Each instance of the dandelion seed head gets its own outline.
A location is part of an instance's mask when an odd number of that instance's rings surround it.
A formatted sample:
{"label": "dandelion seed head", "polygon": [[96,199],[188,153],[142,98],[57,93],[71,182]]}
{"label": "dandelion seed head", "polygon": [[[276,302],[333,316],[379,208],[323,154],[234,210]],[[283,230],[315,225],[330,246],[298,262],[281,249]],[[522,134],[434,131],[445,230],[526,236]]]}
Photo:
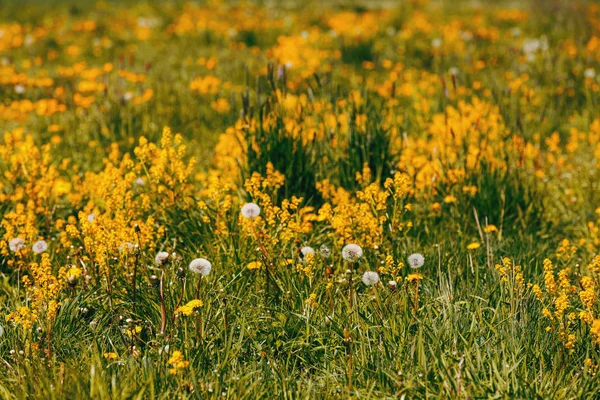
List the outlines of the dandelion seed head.
{"label": "dandelion seed head", "polygon": [[258,217],[260,214],[260,208],[257,204],[253,203],[245,203],[241,210],[242,215],[246,218],[251,219]]}
{"label": "dandelion seed head", "polygon": [[159,283],[160,283],[159,278],[155,275],[151,275],[149,278],[149,280],[152,286],[157,287],[158,287]]}
{"label": "dandelion seed head", "polygon": [[20,251],[21,250],[25,247],[25,243],[24,239],[17,237],[18,238],[14,238],[9,241],[9,247],[12,252]]}
{"label": "dandelion seed head", "polygon": [[212,267],[212,266],[211,262],[204,258],[197,258],[193,260],[192,260],[189,266],[190,271],[196,274],[203,275],[201,276],[206,276],[210,274]]}
{"label": "dandelion seed head", "polygon": [[361,247],[355,244],[347,244],[342,250],[342,255],[343,259],[349,262],[355,262],[359,260],[362,256],[363,255],[363,251]]}
{"label": "dandelion seed head", "polygon": [[469,41],[473,40],[473,33],[469,31],[464,31],[460,33],[460,35],[461,39],[465,41]]}
{"label": "dandelion seed head", "polygon": [[120,251],[126,251],[124,250],[132,251],[133,249],[138,247],[139,246],[132,244],[134,243],[128,242],[124,242],[119,248]]}
{"label": "dandelion seed head", "polygon": [[315,255],[315,251],[312,247],[306,246],[305,246],[300,249],[301,257],[300,257],[302,262],[306,262],[312,259],[314,259]]}
{"label": "dandelion seed head", "polygon": [[323,258],[328,259],[331,255],[331,251],[326,245],[322,245],[320,248],[319,253]]}
{"label": "dandelion seed head", "polygon": [[413,253],[415,254],[411,254],[408,258],[408,263],[410,267],[415,269],[420,267],[424,265],[425,260],[423,255],[419,253]]}
{"label": "dandelion seed head", "polygon": [[158,266],[162,266],[162,265],[166,264],[169,258],[169,253],[167,252],[158,252],[155,257],[155,261]]}
{"label": "dandelion seed head", "polygon": [[34,252],[39,254],[44,252],[46,251],[48,247],[47,242],[44,241],[44,240],[40,240],[33,244],[32,249]]}
{"label": "dandelion seed head", "polygon": [[371,286],[376,285],[379,281],[379,275],[377,272],[371,271],[365,271],[362,277],[362,282],[367,286]]}
{"label": "dandelion seed head", "polygon": [[589,68],[584,71],[584,75],[585,77],[590,79],[594,79],[596,75],[596,71],[594,69],[590,68]]}

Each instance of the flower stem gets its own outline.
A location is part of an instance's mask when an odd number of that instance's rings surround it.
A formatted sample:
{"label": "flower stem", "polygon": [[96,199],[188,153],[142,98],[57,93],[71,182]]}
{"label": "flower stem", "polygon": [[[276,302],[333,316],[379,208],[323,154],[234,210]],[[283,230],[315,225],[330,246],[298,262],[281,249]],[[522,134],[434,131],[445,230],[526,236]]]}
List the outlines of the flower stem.
{"label": "flower stem", "polygon": [[195,299],[199,299],[200,288],[202,280],[202,276],[200,276],[198,280],[198,281],[195,294]]}
{"label": "flower stem", "polygon": [[161,273],[160,281],[159,286],[159,296],[161,307],[161,334],[164,334],[166,327],[167,318],[166,315],[166,309],[164,295],[164,269]]}

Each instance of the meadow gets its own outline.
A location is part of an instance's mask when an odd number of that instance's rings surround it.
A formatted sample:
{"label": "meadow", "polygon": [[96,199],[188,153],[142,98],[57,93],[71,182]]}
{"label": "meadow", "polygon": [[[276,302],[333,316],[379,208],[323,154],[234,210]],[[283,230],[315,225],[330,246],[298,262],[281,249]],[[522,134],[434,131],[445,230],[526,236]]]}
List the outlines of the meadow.
{"label": "meadow", "polygon": [[600,388],[600,4],[586,0],[460,1],[195,1],[40,1],[0,1],[0,365],[1,399],[288,399],[303,398],[594,399]]}

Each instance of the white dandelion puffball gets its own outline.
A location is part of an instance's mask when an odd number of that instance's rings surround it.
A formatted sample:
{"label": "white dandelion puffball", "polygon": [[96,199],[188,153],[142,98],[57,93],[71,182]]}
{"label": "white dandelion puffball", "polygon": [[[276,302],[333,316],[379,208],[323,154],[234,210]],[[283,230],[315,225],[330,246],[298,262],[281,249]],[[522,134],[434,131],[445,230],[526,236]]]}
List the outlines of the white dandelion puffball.
{"label": "white dandelion puffball", "polygon": [[409,256],[408,259],[409,266],[414,269],[419,268],[424,265],[425,260],[423,255],[419,253],[414,253]]}
{"label": "white dandelion puffball", "polygon": [[319,252],[322,258],[327,259],[331,256],[331,251],[326,245],[322,245],[320,248]]}
{"label": "white dandelion puffball", "polygon": [[363,255],[363,251],[361,247],[355,244],[347,244],[342,250],[342,255],[343,259],[349,262],[355,262],[359,260],[362,256]]}
{"label": "white dandelion puffball", "polygon": [[246,218],[251,219],[259,216],[260,214],[260,208],[257,204],[253,203],[245,203],[241,210],[242,215]]}
{"label": "white dandelion puffball", "polygon": [[306,257],[309,257],[311,258],[309,259],[314,259],[315,255],[315,250],[311,247],[307,246],[300,248],[301,257],[301,261],[304,262],[308,261],[309,258]]}
{"label": "white dandelion puffball", "polygon": [[130,242],[126,242],[122,244],[121,244],[119,248],[120,251],[126,251],[124,250],[132,251],[137,246]]}
{"label": "white dandelion puffball", "polygon": [[32,249],[35,253],[42,253],[46,251],[48,247],[48,243],[43,240],[40,240],[33,244]]}
{"label": "white dandelion puffball", "polygon": [[155,261],[158,266],[162,266],[163,265],[168,261],[169,257],[169,253],[167,252],[158,252],[155,257]]}
{"label": "white dandelion puffball", "polygon": [[203,276],[207,276],[211,272],[212,266],[211,262],[204,258],[198,258],[193,260],[192,260],[190,264],[189,263],[189,268],[193,273],[202,275]]}
{"label": "white dandelion puffball", "polygon": [[365,271],[362,277],[362,282],[367,286],[371,286],[376,285],[379,281],[379,276],[377,272],[371,271]]}
{"label": "white dandelion puffball", "polygon": [[15,252],[21,250],[25,247],[25,243],[24,239],[20,238],[14,238],[9,241],[9,247],[12,252]]}
{"label": "white dandelion puffball", "polygon": [[594,79],[596,75],[596,71],[594,69],[590,68],[589,68],[584,71],[584,75],[585,77],[590,79]]}

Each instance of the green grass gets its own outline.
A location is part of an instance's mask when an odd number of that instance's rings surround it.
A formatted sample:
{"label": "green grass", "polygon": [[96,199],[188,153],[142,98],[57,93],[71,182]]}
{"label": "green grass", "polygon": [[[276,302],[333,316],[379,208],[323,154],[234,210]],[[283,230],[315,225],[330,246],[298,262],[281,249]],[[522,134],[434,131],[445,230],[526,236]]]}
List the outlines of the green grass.
{"label": "green grass", "polygon": [[[599,29],[580,3],[515,2],[476,7],[469,3],[434,2],[426,7],[406,2],[392,9],[391,23],[400,32],[423,12],[434,20],[431,32],[417,31],[408,39],[382,29],[368,40],[332,40],[340,59],[323,57],[322,66],[292,89],[284,85],[299,72],[293,68],[280,78],[267,52],[281,35],[297,35],[314,25],[327,35],[324,6],[314,3],[269,9],[289,22],[263,31],[240,26],[235,40],[214,31],[160,37],[144,42],[113,27],[125,5],[30,1],[25,4],[0,4],[3,23],[13,21],[32,26],[60,17],[70,22],[90,17],[99,21],[101,35],[114,34],[114,45],[99,56],[93,55],[92,36],[52,34],[33,46],[0,53],[16,64],[75,42],[85,50],[77,60],[64,54],[26,71],[31,77],[43,70],[55,78],[55,86],[65,86],[68,112],[51,116],[33,116],[21,121],[0,119],[1,132],[23,127],[40,147],[55,135],[47,130],[51,124],[60,124],[62,142],[52,147],[52,164],[72,160],[60,177],[85,180],[84,173],[104,171],[112,144],[135,160],[133,150],[142,136],[159,143],[163,125],[181,133],[188,147],[183,159],[198,159],[185,200],[165,209],[153,185],[132,189],[135,199],[150,193],[152,206],[139,215],[153,217],[166,233],[136,255],[109,254],[113,275],[66,288],[60,295],[61,305],[51,327],[40,323],[27,330],[0,318],[0,399],[199,399],[394,398],[593,399],[600,391],[600,375],[586,368],[586,358],[599,365],[599,348],[587,324],[576,324],[574,351],[566,350],[529,288],[516,294],[493,267],[507,257],[523,268],[525,283],[544,283],[543,259],[554,257],[563,238],[580,247],[570,262],[557,262],[557,268],[572,267],[575,302],[580,278],[599,249],[578,244],[580,239],[590,240],[589,222],[597,220],[600,197],[597,151],[588,144],[571,153],[564,150],[574,126],[587,137],[600,109],[597,95],[584,82],[581,71],[592,67],[600,73],[598,59],[566,56],[562,44],[571,38],[580,52]],[[442,180],[400,199],[414,206],[406,215],[413,228],[399,233],[386,228],[380,248],[368,247],[353,276],[353,290],[347,283],[349,264],[341,259],[342,245],[327,222],[268,248],[276,266],[269,274],[246,269],[249,262],[262,259],[260,234],[244,235],[238,206],[253,199],[242,184],[254,171],[265,175],[269,161],[285,176],[285,184],[271,196],[276,206],[295,195],[317,209],[329,201],[315,188],[324,178],[354,194],[365,187],[354,177],[367,164],[377,184],[393,176],[408,148],[402,142],[433,139],[428,127],[434,116],[476,96],[498,107],[505,143],[513,143],[512,135],[536,145],[547,175],[541,179],[512,153],[506,156],[506,169],[483,163],[458,183]],[[85,60],[93,68],[126,56],[130,50],[135,57],[127,68],[141,74],[148,62],[147,82],[127,90],[154,89],[154,98],[138,107],[124,102],[117,79],[91,108],[77,111],[71,101],[78,80],[58,76],[57,68]],[[239,176],[226,191],[233,205],[200,196],[208,181],[194,178],[196,171],[227,178],[235,172],[212,170],[218,136],[240,119],[261,121],[255,131],[244,130],[246,146]],[[86,197],[77,204],[50,197],[50,215],[34,214],[39,233],[51,243],[53,273],[63,266],[91,263],[82,242],[66,249],[56,240],[59,232],[51,222],[88,211]],[[499,39],[475,38],[464,53],[434,54],[430,41],[443,35],[438,25],[457,20],[466,30],[478,28],[471,16],[484,15],[482,28],[498,27]],[[403,266],[396,291],[388,288],[389,274],[373,289],[359,281],[363,271],[377,269],[389,255],[406,264],[409,253],[422,252],[426,260],[415,304],[415,286],[404,281],[415,270]],[[533,62],[522,61],[521,42],[511,36],[512,23],[495,21],[492,13],[505,5],[529,10],[529,19],[518,23],[522,37],[546,37],[550,47]],[[0,255],[0,316],[30,302],[10,263],[15,254]],[[393,106],[375,90],[391,73],[381,64],[388,59],[417,75],[410,95],[398,95]],[[318,107],[331,106],[331,115],[347,117],[349,129],[344,132],[339,123],[324,138],[306,141],[290,135],[288,124],[303,126],[330,116]],[[198,277],[188,270],[189,260],[202,256],[212,261],[213,272],[201,282],[199,299],[204,303],[192,316],[173,316],[176,307],[194,298]],[[175,0],[159,5],[133,2],[127,16],[161,16],[159,33],[175,20],[183,5]],[[213,74],[234,87],[211,96],[192,93],[188,85],[196,76]],[[312,278],[296,270],[299,247],[330,247],[332,258],[317,257]],[[165,332],[161,334],[161,302],[155,276],[162,272],[153,259],[158,251],[174,252],[180,257],[164,267]],[[0,85],[0,104],[26,98],[33,101],[54,96],[50,89],[36,88],[20,96],[12,84]],[[276,90],[308,96],[307,106],[296,115],[277,102]],[[441,82],[451,89],[450,67],[457,67],[456,83],[469,89],[478,81],[491,92],[475,91],[462,97],[445,94]],[[537,103],[521,92],[509,93],[507,73],[530,76],[527,85],[540,97]],[[557,131],[568,168],[543,159],[550,151],[545,140]],[[0,160],[0,195],[14,195],[27,179],[15,186],[7,175],[9,160]],[[465,166],[469,149],[464,144],[444,169]],[[167,361],[178,350],[190,364],[173,374]],[[218,97],[230,99],[232,112],[220,115],[209,106]],[[212,72],[197,66],[196,59],[216,55],[219,66]],[[20,200],[0,202],[0,220],[13,211]],[[333,9],[363,11],[358,1],[331,4]],[[363,95],[364,104],[356,106],[348,96],[354,89]],[[366,132],[356,128],[356,115],[366,115]],[[265,228],[269,237],[278,237],[286,227]],[[479,189],[473,197],[460,190],[468,184]],[[481,72],[472,67],[478,59],[489,63]],[[373,72],[362,68],[364,60],[377,63]],[[487,224],[496,225],[500,231],[483,235]],[[556,89],[574,89],[574,96],[559,95]],[[332,289],[327,288],[326,270],[332,270]],[[444,203],[445,195],[456,195],[457,203]],[[127,331],[138,326],[142,329],[132,338]],[[471,242],[482,243],[479,249],[467,250]],[[389,113],[402,117],[390,124]],[[103,198],[93,205],[104,211]],[[198,200],[206,200],[206,208],[197,207]],[[289,258],[295,265],[278,265]],[[3,241],[8,229],[0,226]],[[313,294],[315,307],[306,303]]]}

